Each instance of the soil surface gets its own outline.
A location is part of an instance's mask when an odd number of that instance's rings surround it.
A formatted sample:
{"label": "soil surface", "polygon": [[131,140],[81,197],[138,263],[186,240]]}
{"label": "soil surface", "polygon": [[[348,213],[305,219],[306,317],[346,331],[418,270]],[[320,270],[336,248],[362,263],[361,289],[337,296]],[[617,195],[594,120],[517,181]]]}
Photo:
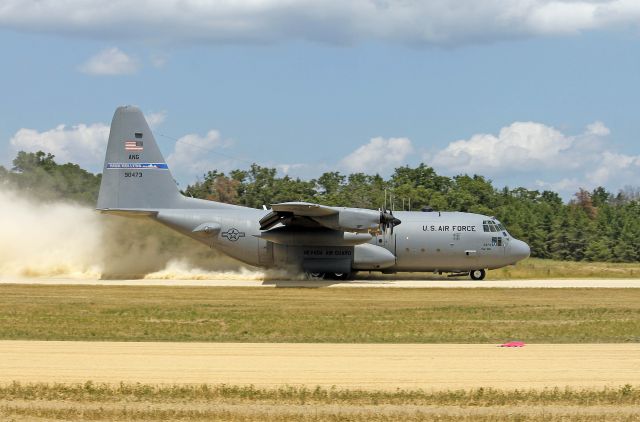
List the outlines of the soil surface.
{"label": "soil surface", "polygon": [[196,275],[182,278],[178,277],[133,279],[110,279],[55,277],[28,277],[0,276],[0,284],[32,284],[55,285],[114,285],[149,286],[200,286],[223,287],[342,287],[409,288],[640,288],[640,279],[633,278],[625,279],[620,278],[606,279],[536,279],[490,280],[474,281],[467,278],[433,279],[428,279],[429,274],[409,275],[404,279],[400,273],[397,279],[371,279],[359,278],[355,280],[344,281],[334,280],[296,280],[272,279],[250,279],[239,274],[228,274],[223,278],[216,278],[215,274]]}
{"label": "soil surface", "polygon": [[159,383],[199,383],[268,386],[297,385],[384,390],[407,389],[438,389],[488,387],[500,388],[589,387],[616,386],[627,384],[640,384],[640,344],[531,344],[521,348],[502,348],[497,345],[476,344],[311,344],[112,342],[0,341],[0,382],[48,382],[72,383],[88,381],[114,383],[124,382]]}

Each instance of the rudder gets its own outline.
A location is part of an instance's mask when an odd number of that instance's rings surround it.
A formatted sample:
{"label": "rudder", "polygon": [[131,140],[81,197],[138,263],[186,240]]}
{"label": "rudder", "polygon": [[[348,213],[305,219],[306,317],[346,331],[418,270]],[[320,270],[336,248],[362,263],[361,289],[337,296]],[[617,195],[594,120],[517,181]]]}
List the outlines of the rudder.
{"label": "rudder", "polygon": [[105,211],[112,210],[151,210],[167,208],[178,208],[184,198],[180,193],[142,112],[135,106],[123,106],[116,109],[111,125],[97,205],[97,209]]}

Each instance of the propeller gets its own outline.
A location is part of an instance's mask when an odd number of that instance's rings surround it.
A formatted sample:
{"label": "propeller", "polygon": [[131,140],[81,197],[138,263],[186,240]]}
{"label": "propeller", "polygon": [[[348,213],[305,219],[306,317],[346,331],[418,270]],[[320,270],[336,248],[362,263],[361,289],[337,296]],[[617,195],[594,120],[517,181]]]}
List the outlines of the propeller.
{"label": "propeller", "polygon": [[383,231],[390,229],[390,234],[393,234],[393,230],[395,226],[401,224],[401,220],[393,216],[392,211],[388,210],[380,210],[380,225]]}

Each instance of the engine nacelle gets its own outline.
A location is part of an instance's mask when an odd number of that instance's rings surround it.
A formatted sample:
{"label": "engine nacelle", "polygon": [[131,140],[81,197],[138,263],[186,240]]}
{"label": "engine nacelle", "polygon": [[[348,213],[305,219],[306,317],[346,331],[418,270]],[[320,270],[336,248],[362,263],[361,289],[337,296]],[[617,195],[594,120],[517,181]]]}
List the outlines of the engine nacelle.
{"label": "engine nacelle", "polygon": [[260,233],[260,238],[279,244],[294,246],[312,245],[317,246],[351,246],[361,244],[368,242],[372,239],[372,235],[368,233],[356,233],[325,229],[320,229],[289,227],[284,226]]}
{"label": "engine nacelle", "polygon": [[354,270],[378,270],[388,268],[396,264],[396,256],[385,248],[371,244],[362,244],[354,247],[354,256],[352,266]]}
{"label": "engine nacelle", "polygon": [[313,217],[314,220],[324,226],[335,230],[356,232],[361,233],[378,230],[380,222],[380,211],[351,208],[339,208],[339,212],[336,214],[324,216]]}

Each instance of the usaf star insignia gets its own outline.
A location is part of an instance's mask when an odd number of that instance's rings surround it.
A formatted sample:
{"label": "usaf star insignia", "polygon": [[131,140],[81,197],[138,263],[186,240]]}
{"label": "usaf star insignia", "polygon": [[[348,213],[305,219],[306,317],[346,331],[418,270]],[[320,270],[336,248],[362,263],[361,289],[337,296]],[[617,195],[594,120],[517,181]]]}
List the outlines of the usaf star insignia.
{"label": "usaf star insignia", "polygon": [[221,236],[233,242],[237,241],[240,237],[245,237],[245,233],[244,232],[240,232],[238,229],[234,228],[230,228],[225,232],[221,233]]}

